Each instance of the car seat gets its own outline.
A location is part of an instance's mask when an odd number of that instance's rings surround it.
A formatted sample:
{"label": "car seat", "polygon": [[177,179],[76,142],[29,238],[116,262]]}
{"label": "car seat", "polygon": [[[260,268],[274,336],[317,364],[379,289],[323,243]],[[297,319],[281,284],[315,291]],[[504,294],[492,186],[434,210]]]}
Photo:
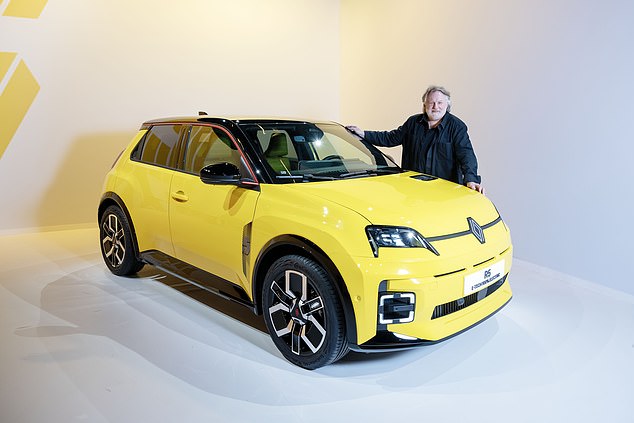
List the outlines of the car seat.
{"label": "car seat", "polygon": [[288,174],[290,169],[290,161],[288,157],[288,139],[286,133],[276,132],[271,135],[270,141],[264,155],[271,168],[277,173]]}

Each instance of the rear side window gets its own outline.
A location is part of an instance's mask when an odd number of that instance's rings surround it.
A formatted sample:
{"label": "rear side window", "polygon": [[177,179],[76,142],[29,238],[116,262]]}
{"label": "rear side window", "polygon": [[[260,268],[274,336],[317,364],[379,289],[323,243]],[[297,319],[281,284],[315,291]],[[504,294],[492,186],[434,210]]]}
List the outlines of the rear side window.
{"label": "rear side window", "polygon": [[157,125],[152,127],[146,135],[143,142],[143,147],[140,159],[141,161],[149,164],[153,164],[164,167],[174,167],[174,163],[176,158],[176,147],[178,142],[181,129],[183,125]]}

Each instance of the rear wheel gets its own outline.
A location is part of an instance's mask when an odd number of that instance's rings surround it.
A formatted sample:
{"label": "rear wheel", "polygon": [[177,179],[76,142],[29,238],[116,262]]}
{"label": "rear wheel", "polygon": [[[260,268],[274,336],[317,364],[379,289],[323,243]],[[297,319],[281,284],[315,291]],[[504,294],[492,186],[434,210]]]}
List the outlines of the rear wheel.
{"label": "rear wheel", "polygon": [[277,347],[287,360],[301,367],[311,370],[333,363],[343,357],[348,351],[343,310],[334,285],[327,273],[318,263],[306,257],[295,255],[290,255],[278,259],[268,271],[264,281],[262,301],[265,321],[271,337]]}
{"label": "rear wheel", "polygon": [[137,257],[132,236],[132,232],[127,218],[120,208],[116,206],[109,206],[103,214],[100,220],[100,232],[101,250],[103,258],[110,271],[116,275],[122,276],[137,273],[145,265]]}

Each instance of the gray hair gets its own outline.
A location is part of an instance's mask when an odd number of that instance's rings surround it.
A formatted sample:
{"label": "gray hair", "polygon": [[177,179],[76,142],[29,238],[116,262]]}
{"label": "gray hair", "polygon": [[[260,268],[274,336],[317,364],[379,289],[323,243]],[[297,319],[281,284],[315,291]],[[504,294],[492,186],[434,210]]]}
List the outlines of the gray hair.
{"label": "gray hair", "polygon": [[445,88],[441,86],[435,86],[431,85],[433,86],[429,86],[425,92],[422,97],[422,101],[424,104],[428,96],[434,92],[439,92],[447,96],[448,100],[447,112],[450,112],[451,108],[451,96],[449,91]]}

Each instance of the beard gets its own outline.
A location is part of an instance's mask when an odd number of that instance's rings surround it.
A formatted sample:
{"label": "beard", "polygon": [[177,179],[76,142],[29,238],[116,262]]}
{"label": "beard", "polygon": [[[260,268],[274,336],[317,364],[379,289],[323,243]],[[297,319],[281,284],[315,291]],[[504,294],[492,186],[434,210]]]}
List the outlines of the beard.
{"label": "beard", "polygon": [[427,110],[426,112],[428,119],[428,120],[435,121],[442,119],[446,113],[446,110],[442,111],[435,111]]}

